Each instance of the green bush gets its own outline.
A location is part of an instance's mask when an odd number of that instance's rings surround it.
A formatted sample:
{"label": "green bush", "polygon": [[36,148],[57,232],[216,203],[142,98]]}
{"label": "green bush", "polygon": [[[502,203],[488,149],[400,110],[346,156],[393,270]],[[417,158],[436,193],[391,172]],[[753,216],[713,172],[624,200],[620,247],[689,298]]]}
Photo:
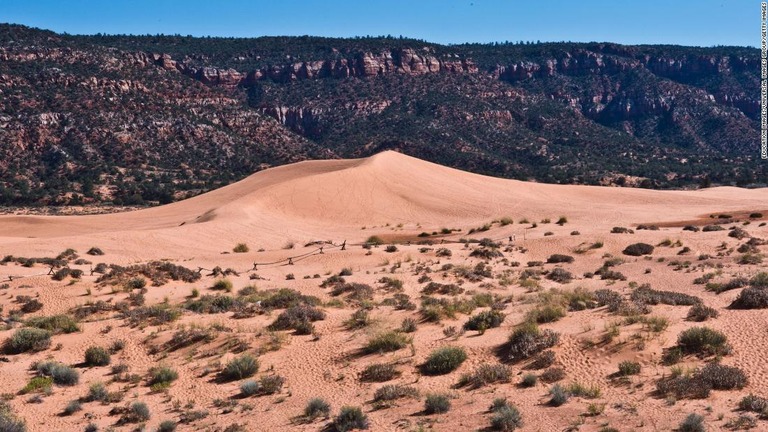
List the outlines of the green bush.
{"label": "green bush", "polygon": [[68,315],[56,315],[52,316],[41,316],[28,319],[25,323],[26,326],[42,329],[54,333],[72,333],[80,331],[80,328],[75,319]]}
{"label": "green bush", "polygon": [[466,330],[472,330],[483,331],[487,329],[499,327],[503,323],[505,316],[501,311],[495,310],[487,310],[479,313],[473,316],[463,325]]}
{"label": "green bush", "polygon": [[50,390],[53,384],[53,379],[50,377],[37,376],[30,379],[30,380],[20,392],[20,393],[25,394],[42,391]]}
{"label": "green bush", "polygon": [[232,292],[233,285],[231,281],[227,279],[220,279],[215,282],[214,283],[211,289],[216,290],[220,290],[228,292]]}
{"label": "green bush", "polygon": [[86,350],[85,355],[85,364],[88,366],[105,366],[110,364],[111,358],[109,352],[105,349],[101,347],[95,346],[91,346]]}
{"label": "green bush", "polygon": [[427,358],[424,364],[421,365],[421,372],[427,375],[443,375],[451,372],[460,366],[467,358],[466,352],[462,347],[449,346],[435,349]]}
{"label": "green bush", "polygon": [[641,370],[641,366],[639,362],[629,361],[631,360],[626,360],[619,363],[618,368],[619,370],[618,375],[623,376],[635,375],[639,374]]}
{"label": "green bush", "polygon": [[344,406],[340,409],[339,413],[334,420],[334,427],[339,432],[345,432],[356,429],[368,429],[369,423],[367,416],[362,411],[360,407]]}
{"label": "green bush", "polygon": [[411,341],[411,339],[402,333],[392,331],[388,331],[377,335],[371,338],[363,349],[365,353],[371,354],[396,351],[406,347]]}
{"label": "green bush", "polygon": [[426,414],[436,414],[445,413],[449,411],[451,407],[451,402],[449,396],[442,394],[428,394],[425,400],[425,408],[424,410]]}
{"label": "green bush", "polygon": [[727,354],[730,350],[727,341],[727,337],[721,332],[705,327],[693,327],[682,332],[678,337],[678,345],[684,354],[699,354],[716,355]]}
{"label": "green bush", "polygon": [[229,361],[220,374],[222,379],[228,381],[238,380],[250,377],[254,375],[258,372],[259,366],[258,360],[254,357],[248,354],[244,354]]}
{"label": "green bush", "polygon": [[308,419],[313,420],[320,417],[324,418],[328,418],[330,415],[330,404],[322,398],[314,398],[309,400],[304,410],[304,416]]}
{"label": "green bush", "polygon": [[172,382],[178,379],[178,374],[175,370],[170,367],[166,366],[157,366],[159,367],[154,367],[149,370],[148,385],[153,386],[158,384],[163,385],[168,385]]}
{"label": "green bush", "polygon": [[694,413],[690,413],[680,425],[677,430],[680,432],[706,432],[707,430],[703,416]]}
{"label": "green bush", "polygon": [[15,331],[15,333],[4,342],[3,350],[8,354],[18,354],[33,351],[41,351],[47,349],[51,343],[51,333],[47,330],[31,327],[33,328],[22,328]]}
{"label": "green bush", "polygon": [[507,404],[495,410],[491,420],[491,429],[497,431],[503,431],[507,432],[515,430],[523,426],[522,416],[518,409],[514,406],[510,404]]}

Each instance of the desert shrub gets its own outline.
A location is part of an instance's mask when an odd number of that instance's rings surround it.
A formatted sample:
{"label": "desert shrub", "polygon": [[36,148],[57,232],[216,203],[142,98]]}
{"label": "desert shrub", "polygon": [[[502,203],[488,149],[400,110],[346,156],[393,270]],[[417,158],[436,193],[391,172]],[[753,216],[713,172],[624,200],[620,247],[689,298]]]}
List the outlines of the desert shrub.
{"label": "desert shrub", "polygon": [[414,398],[418,397],[419,393],[415,387],[405,385],[395,384],[393,385],[385,385],[379,388],[374,392],[373,401],[381,405],[384,403],[403,398]]}
{"label": "desert shrub", "polygon": [[764,288],[748,287],[741,291],[735,300],[728,306],[733,309],[763,309],[768,308],[768,289]]}
{"label": "desert shrub", "polygon": [[436,294],[451,295],[457,295],[463,293],[464,289],[455,284],[443,284],[435,282],[430,282],[422,289],[422,293],[426,295]]}
{"label": "desert shrub", "polygon": [[333,296],[338,296],[346,293],[348,299],[359,302],[368,301],[373,299],[374,290],[370,285],[359,283],[346,283],[342,284],[337,284],[330,293]]}
{"label": "desert shrub", "polygon": [[459,367],[467,358],[466,352],[462,347],[448,346],[433,350],[421,366],[421,371],[426,375],[443,375],[451,372]]}
{"label": "desert shrub", "polygon": [[226,381],[232,381],[247,378],[252,376],[259,370],[259,363],[256,358],[248,354],[244,354],[229,361],[222,371],[220,373],[221,378]]}
{"label": "desert shrub", "polygon": [[392,331],[388,331],[374,336],[369,340],[363,349],[365,353],[371,354],[396,351],[405,347],[412,341],[404,334]]}
{"label": "desert shrub", "polygon": [[384,241],[379,237],[374,235],[369,237],[368,238],[365,243],[369,244],[370,245],[380,245],[384,243]]}
{"label": "desert shrub", "polygon": [[566,387],[566,392],[571,396],[581,397],[591,399],[598,398],[601,394],[601,389],[597,386],[587,386],[582,384],[578,382],[573,382]]}
{"label": "desert shrub", "polygon": [[[66,416],[71,415],[82,410],[82,403],[78,400],[71,400],[65,407],[62,413],[62,414]],[[0,428],[0,430],[4,430],[2,429]]]}
{"label": "desert shrub", "polygon": [[732,229],[731,229],[729,233],[728,234],[729,237],[735,238],[740,240],[750,236],[749,235],[748,232],[741,228],[737,227]]}
{"label": "desert shrub", "polygon": [[356,429],[368,429],[369,425],[369,422],[367,417],[359,407],[343,406],[340,410],[339,414],[334,418],[334,428],[339,432],[345,432]]}
{"label": "desert shrub", "polygon": [[51,333],[47,330],[32,327],[30,328],[21,328],[17,330],[4,342],[3,349],[7,354],[16,354],[33,351],[41,351],[47,349],[51,343]]}
{"label": "desert shrub", "polygon": [[385,252],[392,253],[397,252],[398,250],[397,246],[393,244],[386,246],[385,251]]}
{"label": "desert shrub", "polygon": [[99,382],[95,382],[90,385],[88,394],[83,398],[88,402],[101,401],[105,401],[108,397],[109,393],[106,387],[103,383]]}
{"label": "desert shrub", "polygon": [[693,305],[701,303],[701,299],[697,297],[677,292],[656,290],[652,289],[648,284],[644,284],[633,291],[630,296],[631,300],[640,303],[652,305],[662,304],[673,305]]}
{"label": "desert shrub", "polygon": [[246,253],[250,250],[246,243],[238,243],[233,249],[234,254],[235,253]]}
{"label": "desert shrub", "polygon": [[631,360],[627,360],[619,363],[618,368],[618,376],[626,376],[635,375],[639,374],[641,370],[641,366],[639,362],[629,361]]}
{"label": "desert shrub", "polygon": [[473,257],[480,258],[486,260],[490,260],[494,258],[503,257],[503,253],[495,248],[484,247],[474,248],[469,257]]}
{"label": "desert shrub", "polygon": [[185,304],[185,308],[194,312],[211,314],[222,313],[234,310],[238,310],[244,306],[243,302],[239,299],[226,295],[205,295],[195,300],[188,300]]}
{"label": "desert shrub", "polygon": [[109,352],[105,349],[101,347],[95,346],[91,346],[86,350],[85,355],[85,364],[89,366],[105,366],[110,364],[111,358]]}
{"label": "desert shrub", "polygon": [[505,383],[511,381],[511,372],[507,366],[499,364],[488,364],[484,363],[471,372],[462,375],[459,380],[458,385],[461,386],[467,386],[471,389],[476,389],[492,383]]}
{"label": "desert shrub", "polygon": [[544,350],[555,346],[559,340],[559,334],[547,329],[542,331],[535,323],[526,323],[514,330],[510,336],[506,346],[507,356],[507,360],[512,361],[518,361],[526,359]]}
{"label": "desert shrub", "polygon": [[139,289],[145,288],[146,284],[146,279],[145,279],[141,277],[135,277],[128,279],[128,280],[125,284],[125,286],[128,290]]}
{"label": "desert shrub", "polygon": [[749,280],[749,285],[753,288],[768,288],[768,272],[759,272]]}
{"label": "desert shrub", "polygon": [[349,329],[358,329],[363,328],[369,326],[373,322],[371,317],[366,309],[359,309],[353,313],[349,319],[344,322],[345,326]]}
{"label": "desert shrub", "polygon": [[752,394],[748,394],[747,396],[743,397],[740,401],[738,405],[739,410],[746,411],[754,412],[763,414],[768,412],[768,399]]}
{"label": "desert shrub", "polygon": [[313,322],[325,319],[325,313],[321,310],[312,306],[304,304],[300,304],[287,308],[284,312],[280,313],[273,323],[268,326],[269,330],[280,330],[297,329],[303,323]]}
{"label": "desert shrub", "polygon": [[506,317],[502,312],[495,310],[490,310],[481,312],[469,318],[469,320],[464,325],[465,330],[474,330],[483,331],[487,329],[499,327]]}
{"label": "desert shrub", "polygon": [[716,318],[719,316],[719,312],[715,309],[706,305],[699,303],[692,306],[687,314],[686,319],[690,321],[701,322],[705,321],[711,318]]}
{"label": "desert shrub", "polygon": [[26,326],[42,329],[54,333],[69,333],[78,332],[80,328],[75,319],[68,315],[56,315],[52,316],[41,316],[28,319],[25,323]]}
{"label": "desert shrub", "polygon": [[31,299],[24,301],[20,308],[21,312],[26,313],[32,313],[38,311],[43,308],[43,303],[36,299]]}
{"label": "desert shrub", "polygon": [[444,394],[430,394],[426,396],[425,402],[425,406],[424,410],[426,414],[436,414],[445,413],[449,411],[451,407],[451,402],[449,396]]}
{"label": "desert shrub", "polygon": [[612,270],[607,267],[602,267],[596,271],[595,270],[595,274],[600,276],[602,280],[617,280],[624,281],[628,278],[619,271]]}
{"label": "desert shrub", "polygon": [[547,263],[571,263],[575,260],[572,256],[561,254],[553,254],[552,256],[551,254],[547,260]]}
{"label": "desert shrub", "polygon": [[504,431],[506,432],[513,431],[523,426],[522,415],[516,407],[510,404],[507,404],[494,410],[491,419],[491,430],[498,431]]}
{"label": "desert shrub", "polygon": [[261,389],[261,385],[257,381],[253,380],[245,380],[240,385],[240,391],[243,396],[248,397],[255,395],[259,393]]}
{"label": "desert shrub", "polygon": [[546,304],[530,310],[526,315],[526,321],[541,324],[554,322],[566,316],[566,312],[564,308],[558,305]]}
{"label": "desert shrub", "polygon": [[554,367],[548,369],[541,374],[542,381],[550,383],[559,381],[565,378],[566,374],[564,369],[558,367]]}
{"label": "desert shrub", "polygon": [[560,283],[566,283],[570,282],[573,278],[573,274],[565,269],[557,267],[551,270],[547,275],[547,279]]}
{"label": "desert shrub", "polygon": [[556,358],[554,351],[550,350],[545,350],[536,356],[525,368],[532,369],[543,369],[551,366],[555,362]]}
{"label": "desert shrub", "polygon": [[408,333],[415,332],[417,329],[417,323],[415,319],[408,317],[404,318],[401,324],[400,331],[403,332]]}
{"label": "desert shrub", "polygon": [[748,384],[748,379],[746,375],[740,368],[736,367],[728,366],[717,363],[709,363],[696,373],[701,377],[701,379],[710,384],[711,388],[717,390],[724,390],[741,389]]}
{"label": "desert shrub", "polygon": [[623,251],[624,255],[635,256],[649,255],[653,253],[654,248],[652,245],[645,243],[635,243],[626,247]]}
{"label": "desert shrub", "polygon": [[104,254],[103,250],[97,247],[91,247],[86,253],[93,256],[99,256],[104,255]]}
{"label": "desert shrub", "polygon": [[259,383],[261,388],[260,392],[263,394],[269,395],[277,393],[281,390],[285,382],[285,378],[279,375],[272,374],[260,377]]}
{"label": "desert shrub", "polygon": [[313,420],[317,418],[328,418],[330,415],[330,404],[322,398],[313,398],[308,401],[305,407],[304,412],[304,416],[308,419]]}
{"label": "desert shrub", "polygon": [[13,412],[9,404],[4,401],[0,401],[0,431],[5,432],[26,432],[27,430],[26,424],[24,420],[17,417]]}
{"label": "desert shrub", "polygon": [[175,307],[167,304],[154,304],[156,305],[138,307],[133,309],[129,309],[121,310],[121,312],[128,321],[131,326],[137,326],[146,324],[155,325],[165,324],[176,320],[181,316],[182,311]]}
{"label": "desert shrub", "polygon": [[219,279],[214,282],[214,283],[211,288],[213,290],[219,290],[223,291],[230,292],[232,291],[233,285],[231,281],[227,279]]}
{"label": "desert shrub", "polygon": [[120,420],[121,423],[135,423],[144,422],[149,420],[151,416],[149,408],[146,403],[138,401],[131,403],[128,409],[123,415]]}
{"label": "desert shrub", "polygon": [[725,230],[725,228],[719,225],[707,225],[702,228],[703,233],[704,232],[708,232],[721,231]]}
{"label": "desert shrub", "polygon": [[159,384],[162,385],[168,385],[172,382],[178,379],[178,374],[175,370],[170,367],[166,366],[157,366],[159,367],[154,367],[149,370],[148,383],[151,386]]}
{"label": "desert shrub", "polygon": [[435,253],[436,257],[451,257],[453,252],[449,249],[445,248],[438,248]]}
{"label": "desert shrub", "polygon": [[763,257],[759,254],[746,253],[741,256],[736,260],[738,264],[746,265],[750,265],[761,264],[763,261]]}
{"label": "desert shrub", "polygon": [[520,385],[523,387],[530,388],[528,387],[533,387],[537,384],[538,378],[535,374],[531,373],[526,373],[522,378]]}
{"label": "desert shrub", "polygon": [[613,227],[610,232],[612,233],[623,234],[634,234],[634,231],[625,227]]}
{"label": "desert shrub", "polygon": [[697,227],[693,225],[685,225],[683,228],[684,231],[688,231],[697,232],[701,230]]}
{"label": "desert shrub", "polygon": [[79,372],[71,367],[55,361],[45,361],[35,364],[35,369],[38,375],[43,376],[51,377],[55,384],[63,386],[71,386],[76,385],[79,381]]}
{"label": "desert shrub", "polygon": [[713,355],[726,354],[730,349],[727,343],[727,337],[722,333],[707,327],[693,327],[682,332],[678,337],[677,346],[686,354],[706,354]]}
{"label": "desert shrub", "polygon": [[560,384],[555,384],[549,391],[551,398],[549,404],[556,407],[565,404],[568,400],[570,396],[566,389],[559,385]]}
{"label": "desert shrub", "polygon": [[705,289],[708,291],[712,291],[718,294],[727,291],[744,287],[749,284],[749,280],[743,277],[736,277],[727,282],[723,283],[714,283],[710,282],[705,285]]}
{"label": "desert shrub", "polygon": [[403,281],[395,278],[389,277],[383,277],[377,282],[381,283],[386,290],[401,291],[403,288]]}
{"label": "desert shrub", "polygon": [[175,431],[177,426],[175,422],[171,420],[166,420],[162,422],[158,425],[158,427],[157,432],[173,432]]}
{"label": "desert shrub", "polygon": [[359,374],[359,379],[364,382],[385,382],[391,380],[400,376],[401,374],[393,364],[377,363],[368,366]]}
{"label": "desert shrub", "polygon": [[677,430],[680,432],[706,432],[707,430],[703,416],[694,413],[690,413],[680,425]]}

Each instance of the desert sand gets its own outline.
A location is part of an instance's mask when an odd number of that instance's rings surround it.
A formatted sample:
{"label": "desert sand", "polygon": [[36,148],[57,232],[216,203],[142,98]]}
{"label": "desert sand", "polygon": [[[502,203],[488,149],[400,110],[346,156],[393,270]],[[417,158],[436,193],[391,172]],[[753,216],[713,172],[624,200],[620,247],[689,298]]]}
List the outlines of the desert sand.
{"label": "desert sand", "polygon": [[[478,430],[491,426],[490,405],[495,398],[505,398],[521,411],[524,431],[599,430],[669,431],[691,413],[703,415],[711,430],[720,430],[744,413],[737,411],[739,400],[750,393],[768,398],[768,315],[760,309],[742,310],[728,308],[743,287],[716,294],[693,280],[711,272],[711,282],[725,282],[736,277],[752,278],[765,264],[738,264],[744,254],[735,250],[752,238],[768,238],[763,215],[768,215],[768,190],[719,187],[690,192],[543,184],[493,178],[450,169],[391,151],[365,159],[304,162],[265,170],[229,186],[174,204],[124,213],[78,216],[0,216],[0,256],[53,257],[70,248],[89,263],[67,262],[68,268],[84,270],[82,277],[53,280],[46,264],[23,265],[12,260],[0,266],[0,303],[7,326],[0,336],[4,341],[33,317],[73,313],[76,307],[103,301],[110,308],[142,290],[126,288],[126,279],[96,280],[103,275],[91,271],[99,263],[127,266],[161,260],[201,272],[197,282],[169,281],[157,287],[146,276],[145,305],[167,304],[182,311],[178,319],[167,323],[129,322],[123,310],[108,309],[79,318],[80,332],[53,335],[50,347],[39,351],[1,354],[0,385],[5,398],[31,431],[82,430],[91,422],[101,429],[134,430],[140,423],[155,431],[163,420],[178,421],[177,430],[317,431],[330,426],[343,405],[362,407],[373,431]],[[649,325],[601,306],[578,310],[564,304],[565,317],[539,326],[560,334],[552,367],[564,369],[563,387],[575,382],[600,388],[599,395],[573,396],[563,406],[550,406],[552,382],[521,387],[522,376],[546,371],[529,369],[529,361],[511,362],[498,352],[530,310],[565,291],[611,289],[627,298],[639,284],[698,297],[720,315],[701,323],[685,319],[691,305],[649,304],[649,315],[667,320],[662,330],[649,330]],[[744,388],[713,391],[703,400],[657,394],[656,382],[674,372],[661,358],[685,329],[704,325],[725,334],[731,347],[721,364],[741,367],[749,380]],[[197,313],[185,307],[193,294],[234,296],[248,286],[259,292],[286,287],[320,299],[325,318],[314,322],[314,335],[267,328],[285,309],[248,306],[248,312]],[[433,294],[434,298],[469,299],[474,294],[490,294],[505,317],[499,328],[459,331],[470,316],[490,309],[486,305],[427,323],[419,307],[428,281],[459,286],[462,294]],[[226,363],[245,352],[258,358],[260,368],[250,380],[277,374],[285,379],[277,394],[241,396],[241,380],[228,381],[217,378]],[[53,385],[49,392],[18,394],[35,374],[31,365],[49,358],[74,367],[81,374],[77,386]],[[371,336],[399,328],[406,317],[418,321],[409,346],[390,352],[361,353]],[[430,351],[443,346],[463,346],[468,358],[449,374],[430,376],[419,371]],[[485,364],[506,365],[511,377],[475,389],[456,385],[462,376]],[[346,269],[344,280],[373,287],[373,298],[354,299],[319,284]],[[82,411],[60,415],[69,402],[85,396],[96,381],[122,397],[112,402],[82,402]],[[373,403],[375,391],[388,383],[413,386],[420,395],[398,399],[383,407]],[[124,342],[107,366],[83,366],[84,352],[92,345],[109,348],[116,341]],[[373,363],[394,364],[400,375],[386,382],[362,382],[358,374]],[[167,387],[151,389],[146,380],[150,367],[167,364],[178,372],[178,378]],[[152,416],[145,422],[121,424],[119,409],[135,401],[147,403]],[[305,404],[317,396],[331,404],[330,419],[302,419]],[[441,392],[451,396],[451,410],[441,414],[424,413],[424,397]],[[180,329],[205,329],[208,338],[177,349],[168,349]],[[627,280],[587,278],[612,257],[624,260],[615,267]],[[496,242],[501,255],[487,259],[469,256],[484,237]],[[656,246],[650,256],[629,256],[621,253],[628,245],[640,242]],[[639,362],[641,373],[616,379],[619,362]],[[713,359],[688,354],[676,367],[701,368]],[[389,300],[397,293],[408,295],[416,310],[397,310]],[[41,301],[41,310],[20,314],[19,295]],[[344,324],[362,306],[371,320],[357,329]],[[558,266],[572,273],[573,279],[562,284],[547,277]],[[135,380],[118,379],[111,366],[125,363]],[[479,262],[490,265],[490,276],[466,277]],[[702,226],[720,224],[724,231],[683,231],[683,225]],[[545,263],[552,254],[572,255],[574,262]],[[402,288],[384,288],[383,276],[402,281]],[[231,292],[212,290],[223,277],[232,284]],[[213,267],[234,269],[237,274],[210,276]],[[384,240],[382,245],[362,247],[372,235]],[[739,239],[729,235],[734,226],[751,236]],[[768,248],[756,242],[751,255],[759,257]],[[610,233],[615,226],[634,230],[633,234]],[[234,246],[246,243],[249,252],[233,253]],[[757,420],[757,430],[768,430],[768,420]],[[90,248],[99,247],[105,255],[87,255]],[[638,229],[639,224],[659,226],[658,230]],[[436,256],[441,247],[451,256]]]}

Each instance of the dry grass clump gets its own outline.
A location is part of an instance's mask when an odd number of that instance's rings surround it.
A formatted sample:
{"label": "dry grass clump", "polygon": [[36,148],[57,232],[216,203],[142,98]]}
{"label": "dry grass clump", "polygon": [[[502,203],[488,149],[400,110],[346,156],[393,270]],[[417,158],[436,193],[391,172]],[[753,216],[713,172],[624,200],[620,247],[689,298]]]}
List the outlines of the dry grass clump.
{"label": "dry grass clump", "polygon": [[411,343],[411,338],[399,332],[392,331],[388,331],[374,336],[370,339],[363,348],[363,351],[368,354],[391,352],[404,348]]}
{"label": "dry grass clump", "polygon": [[394,400],[405,398],[419,398],[419,392],[415,387],[398,384],[388,384],[390,385],[385,385],[379,388],[374,392],[373,399],[374,404],[379,408],[388,407]]}
{"label": "dry grass clump", "polygon": [[303,412],[304,417],[308,420],[312,421],[318,418],[329,418],[331,409],[330,408],[330,404],[322,398],[313,398],[308,401]]}
{"label": "dry grass clump", "polygon": [[347,432],[356,429],[368,429],[369,423],[367,416],[365,415],[360,407],[347,406],[343,406],[340,410],[339,414],[334,418],[333,426],[336,431],[341,432]]}
{"label": "dry grass clump", "polygon": [[386,382],[399,377],[401,374],[393,364],[379,363],[368,365],[363,371],[360,372],[359,377],[360,381],[365,382]]}
{"label": "dry grass clump", "polygon": [[462,387],[466,386],[471,389],[476,389],[489,384],[500,383],[507,383],[511,381],[511,371],[507,366],[499,364],[482,364],[470,373],[463,374],[458,381],[457,386]]}

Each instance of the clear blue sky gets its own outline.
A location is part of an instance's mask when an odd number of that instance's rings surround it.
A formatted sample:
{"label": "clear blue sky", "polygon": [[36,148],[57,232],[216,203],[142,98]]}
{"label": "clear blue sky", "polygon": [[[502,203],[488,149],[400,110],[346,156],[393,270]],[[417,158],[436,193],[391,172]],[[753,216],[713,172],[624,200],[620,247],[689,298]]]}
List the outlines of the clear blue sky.
{"label": "clear blue sky", "polygon": [[564,0],[537,1],[501,0],[271,0],[0,0],[0,22],[15,23],[75,34],[107,33],[112,34],[176,34],[202,36],[318,35],[323,36],[388,35],[413,37],[440,43],[448,43],[532,40],[551,41],[608,41],[631,44],[730,45],[759,46],[760,2],[756,0]]}

